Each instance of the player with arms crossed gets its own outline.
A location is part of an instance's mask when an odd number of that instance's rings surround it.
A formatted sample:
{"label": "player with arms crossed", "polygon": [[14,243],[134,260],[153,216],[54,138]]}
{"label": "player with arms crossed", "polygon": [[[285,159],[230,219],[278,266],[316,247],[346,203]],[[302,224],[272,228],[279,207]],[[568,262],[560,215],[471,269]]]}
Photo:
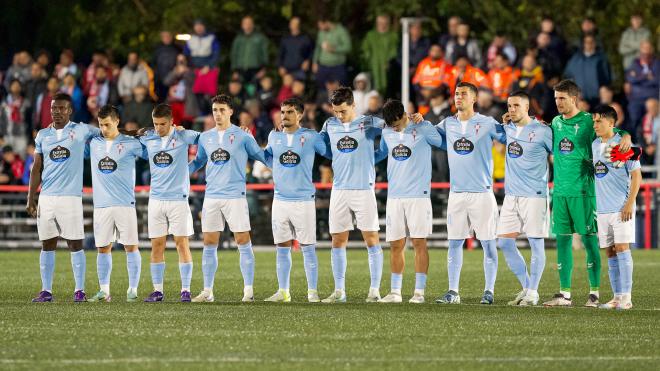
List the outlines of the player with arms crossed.
{"label": "player with arms crossed", "polygon": [[463,260],[463,244],[473,230],[484,251],[483,263],[485,278],[485,289],[481,300],[481,304],[492,304],[494,300],[494,288],[497,274],[498,260],[496,243],[497,205],[493,191],[493,171],[492,152],[493,140],[505,141],[505,134],[501,125],[491,117],[475,113],[474,108],[477,95],[477,87],[469,83],[462,82],[457,85],[454,99],[458,114],[445,119],[437,125],[438,131],[446,137],[450,174],[450,190],[447,213],[447,225],[449,244],[447,261],[449,284],[449,290],[440,298],[435,301],[444,304],[460,304],[459,287],[460,276]]}
{"label": "player with arms crossed", "polygon": [[135,180],[135,162],[138,157],[146,159],[144,148],[138,139],[120,133],[118,127],[120,120],[117,108],[108,104],[99,110],[98,115],[101,134],[93,137],[87,147],[91,161],[94,209],[94,238],[98,250],[97,261],[97,273],[100,287],[100,291],[88,300],[92,302],[111,301],[110,288],[110,280],[112,268],[112,243],[116,241],[125,246],[129,285],[127,292],[127,302],[137,302],[137,292],[141,270],[141,258],[138,248],[138,228],[134,194]]}
{"label": "player with arms crossed", "polygon": [[613,155],[608,158],[607,151],[621,142],[621,135],[613,130],[617,117],[616,111],[611,107],[602,105],[595,108],[592,114],[595,132],[597,136],[592,145],[595,179],[597,218],[600,247],[606,249],[608,260],[608,271],[614,298],[608,302],[599,306],[604,309],[632,309],[631,295],[633,276],[633,263],[630,248],[630,244],[635,242],[635,202],[642,179],[641,168],[638,158],[641,151],[637,148],[633,148],[634,154],[620,166],[612,163]]}
{"label": "player with arms crossed", "polygon": [[[42,249],[40,255],[40,270],[42,285],[42,290],[32,302],[49,302],[53,301],[52,286],[55,263],[55,252],[59,236],[65,240],[71,253],[71,262],[75,283],[74,302],[86,302],[86,295],[84,291],[86,268],[86,260],[82,243],[84,236],[82,197],[83,181],[83,166],[85,147],[90,138],[100,133],[99,129],[90,125],[71,122],[70,118],[73,112],[71,96],[63,93],[58,93],[53,96],[51,104],[52,125],[39,131],[35,139],[35,149],[34,162],[31,170],[26,209],[29,215],[37,218],[37,226],[39,238],[42,242]],[[41,183],[41,190],[37,203],[36,194]]]}
{"label": "player with arms crossed", "polygon": [[255,261],[251,243],[249,211],[246,196],[246,167],[248,158],[265,163],[264,153],[252,136],[231,123],[230,118],[233,113],[232,98],[226,95],[217,95],[212,100],[212,111],[215,127],[204,132],[200,136],[196,158],[189,165],[189,172],[195,172],[206,164],[206,189],[202,212],[202,229],[204,241],[204,247],[202,259],[202,268],[204,279],[204,290],[192,301],[197,302],[214,302],[213,287],[214,279],[218,264],[217,251],[221,233],[225,228],[225,221],[233,233],[238,247],[240,258],[240,268],[244,283],[243,303],[254,301],[253,286]]}
{"label": "player with arms crossed", "polygon": [[317,289],[318,273],[318,262],[315,249],[316,239],[316,222],[315,187],[312,181],[312,172],[316,153],[326,157],[331,154],[322,136],[313,130],[300,127],[304,111],[303,102],[296,98],[291,98],[284,101],[281,105],[282,131],[275,130],[270,133],[265,151],[266,160],[272,169],[275,189],[272,207],[272,228],[274,242],[277,246],[276,266],[279,290],[265,301],[274,302],[287,302],[291,300],[289,289],[291,263],[291,247],[294,239],[301,245],[308,288],[308,302],[320,302]]}
{"label": "player with arms crossed", "polygon": [[[601,263],[597,234],[594,177],[592,161],[592,143],[595,138],[594,127],[591,114],[579,110],[576,104],[581,91],[573,81],[563,80],[554,86],[554,96],[559,115],[554,118],[551,125],[553,134],[554,184],[552,204],[552,223],[553,231],[557,236],[557,264],[560,281],[560,291],[550,300],[544,303],[545,306],[572,306],[571,289],[573,263],[572,242],[574,232],[580,234],[587,254],[586,264],[590,286],[590,291],[585,306],[597,308],[599,301],[599,294]],[[621,149],[625,152],[630,149],[630,135],[624,134],[621,141]]]}
{"label": "player with arms crossed", "polygon": [[[502,118],[507,140],[505,179],[505,197],[500,213],[497,230],[499,246],[511,271],[515,274],[523,288],[509,305],[537,305],[539,299],[538,288],[545,264],[544,238],[548,238],[549,226],[548,181],[548,155],[552,153],[552,132],[550,128],[529,116],[529,97],[525,92],[519,91],[510,95],[507,100],[508,110]],[[524,259],[516,245],[516,239],[521,233],[525,233],[532,252],[529,273]]]}
{"label": "player with arms crossed", "polygon": [[367,246],[371,281],[366,302],[377,302],[380,298],[380,283],[382,276],[383,254],[378,235],[379,227],[376,198],[374,190],[375,182],[375,138],[381,134],[384,120],[376,117],[362,115],[356,118],[354,98],[351,90],[346,87],[341,87],[333,92],[330,101],[335,117],[331,117],[324,123],[321,133],[332,152],[333,183],[329,209],[329,227],[332,238],[331,262],[336,290],[322,302],[326,303],[345,302],[346,247],[350,231],[354,229],[353,220],[355,219]]}
{"label": "player with arms crossed", "polygon": [[389,100],[383,107],[383,115],[387,126],[382,132],[377,160],[387,157],[388,193],[386,215],[386,239],[391,245],[391,292],[379,301],[383,303],[402,303],[401,291],[405,258],[405,249],[406,237],[410,238],[415,252],[415,291],[409,303],[425,303],[424,294],[429,263],[429,259],[426,239],[432,232],[432,207],[430,197],[431,169],[431,145],[440,148],[443,142],[442,137],[434,126],[419,115],[414,116],[415,123],[409,123],[409,118],[406,114],[402,103],[397,100]]}
{"label": "player with arms crossed", "polygon": [[190,288],[193,266],[189,245],[189,236],[194,233],[192,216],[188,201],[190,186],[188,170],[188,150],[190,145],[196,144],[200,133],[190,130],[176,130],[173,125],[172,110],[168,104],[159,104],[152,111],[154,130],[139,139],[148,152],[151,176],[151,186],[148,209],[148,231],[152,246],[151,257],[151,275],[154,291],[146,298],[144,302],[162,302],[164,298],[163,281],[165,267],[164,254],[166,245],[167,235],[173,235],[179,258],[179,268],[182,287],[180,295],[180,302],[191,302]]}

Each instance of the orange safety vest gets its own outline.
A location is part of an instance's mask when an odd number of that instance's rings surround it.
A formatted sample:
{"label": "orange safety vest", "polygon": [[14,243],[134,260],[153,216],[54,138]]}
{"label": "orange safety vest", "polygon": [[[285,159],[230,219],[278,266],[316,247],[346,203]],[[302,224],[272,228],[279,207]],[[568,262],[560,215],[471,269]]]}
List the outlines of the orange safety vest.
{"label": "orange safety vest", "polygon": [[421,61],[418,65],[414,76],[412,82],[424,88],[437,88],[446,83],[447,75],[452,66],[441,58],[435,61],[428,57]]}

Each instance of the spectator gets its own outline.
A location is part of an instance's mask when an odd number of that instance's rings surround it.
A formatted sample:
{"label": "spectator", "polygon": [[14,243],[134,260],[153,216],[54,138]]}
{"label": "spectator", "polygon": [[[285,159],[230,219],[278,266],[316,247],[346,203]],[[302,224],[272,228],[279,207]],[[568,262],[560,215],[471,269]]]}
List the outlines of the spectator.
{"label": "spectator", "polygon": [[499,53],[503,53],[509,61],[511,65],[514,65],[517,57],[517,53],[515,47],[511,43],[505,36],[500,34],[495,36],[492,41],[487,50],[486,55],[486,63],[488,71],[494,67],[494,63],[496,58]]}
{"label": "spectator", "polygon": [[84,101],[83,103],[84,98],[82,90],[78,85],[75,78],[73,74],[67,74],[64,78],[62,82],[61,91],[67,94],[72,98],[72,102],[73,114],[70,121],[81,123],[87,121],[88,117],[87,113],[83,107]]}
{"label": "spectator", "polygon": [[[270,120],[267,114],[268,111],[262,110],[262,107],[258,100],[253,99],[246,101],[245,105],[245,109],[250,115],[254,123],[256,129],[256,133],[255,138],[260,145],[266,143],[268,139],[268,135],[273,128],[273,124]],[[279,109],[272,112],[280,113]]]}
{"label": "spectator", "polygon": [[381,96],[375,91],[369,95],[367,103],[367,110],[364,114],[369,116],[373,116],[382,118],[382,111],[383,101]]}
{"label": "spectator", "polygon": [[369,31],[363,41],[362,46],[362,56],[364,65],[367,66],[373,81],[373,86],[380,94],[384,94],[387,88],[388,82],[387,78],[388,74],[388,67],[393,59],[396,58],[398,47],[398,36],[395,32],[390,30],[391,25],[390,17],[386,15],[377,16],[375,29]]}
{"label": "spectator", "polygon": [[137,52],[130,52],[127,59],[127,63],[121,70],[118,83],[118,90],[120,97],[124,103],[128,102],[131,98],[133,89],[139,85],[149,86],[149,78],[146,69],[140,64],[140,60]]}
{"label": "spectator", "polygon": [[[276,106],[276,98],[272,78],[269,76],[263,76],[259,81],[259,88],[258,86],[256,97],[261,105],[261,108],[266,111],[270,111],[274,107]],[[279,109],[279,106],[276,107]]]}
{"label": "spectator", "polygon": [[453,39],[457,37],[459,25],[463,22],[461,18],[457,16],[451,16],[447,22],[447,33],[441,35],[439,39],[439,43],[444,50],[446,50],[448,43]]}
{"label": "spectator", "polygon": [[105,105],[117,105],[120,103],[120,99],[117,86],[114,82],[109,79],[107,66],[98,63],[95,68],[95,79],[90,84],[89,94],[87,100],[87,108],[94,118],[96,118],[99,109]]}
{"label": "spectator", "polygon": [[510,62],[508,56],[503,52],[498,52],[493,62],[493,68],[489,71],[488,76],[492,89],[495,100],[501,104],[505,104],[508,97],[511,92],[513,84],[517,79],[520,72],[515,70],[509,65]]}
{"label": "spectator", "polygon": [[[421,22],[412,22],[409,28],[409,66],[411,75],[414,73],[418,65],[423,59],[427,57],[429,50],[431,46],[431,42],[429,38],[423,35]],[[399,54],[398,60],[401,65],[401,56]]]}
{"label": "spectator", "polygon": [[232,97],[232,103],[234,108],[234,115],[232,115],[232,118],[238,118],[239,111],[243,108],[244,104],[247,99],[247,96],[243,88],[242,81],[238,78],[234,78],[229,82],[228,89],[228,95]]}
{"label": "spectator", "polygon": [[460,82],[468,82],[478,87],[490,88],[490,86],[487,75],[480,69],[471,65],[470,60],[466,55],[459,55],[455,66],[450,69],[447,80],[451,95],[453,96],[456,85]]}
{"label": "spectator", "polygon": [[456,37],[452,38],[448,43],[446,47],[446,57],[450,63],[455,65],[460,55],[466,55],[475,67],[482,67],[482,53],[479,45],[476,39],[470,37],[470,26],[465,22],[463,22],[458,25]]}
{"label": "spectator", "polygon": [[596,46],[596,50],[601,52],[604,50],[602,40],[599,34],[598,28],[594,19],[590,17],[585,17],[582,21],[580,26],[581,30],[580,36],[574,44],[574,49],[579,50],[583,50],[584,37],[588,36],[593,36]]}
{"label": "spectator", "polygon": [[163,82],[168,88],[167,102],[172,106],[173,118],[175,124],[179,124],[183,121],[189,121],[198,116],[200,114],[197,99],[193,91],[193,87],[195,79],[195,74],[188,65],[187,57],[183,54],[177,55],[176,65],[165,77]]}
{"label": "spectator", "polygon": [[609,64],[605,55],[597,50],[596,41],[593,35],[587,34],[582,43],[583,49],[572,56],[567,65],[564,74],[566,78],[573,79],[580,88],[582,92],[582,97],[588,102],[590,106],[596,106],[599,100],[599,88],[604,85],[609,85],[611,81],[611,73]]}
{"label": "spectator", "polygon": [[627,126],[625,121],[626,119],[622,105],[618,102],[614,100],[614,92],[610,86],[605,85],[600,87],[599,92],[599,104],[608,105],[615,109],[617,113],[617,120],[614,126],[621,127],[625,127]]}
{"label": "spectator", "polygon": [[448,85],[448,78],[452,67],[443,57],[443,48],[438,44],[434,44],[430,47],[428,56],[419,63],[412,80],[415,89],[419,94],[422,89],[429,88],[434,89],[438,88],[442,85]]}
{"label": "spectator", "polygon": [[283,101],[292,97],[293,95],[293,89],[292,84],[293,86],[294,79],[293,75],[287,73],[282,76],[282,84],[278,92],[277,99],[276,97],[275,104],[279,107]]}
{"label": "spectator", "polygon": [[141,128],[152,126],[152,119],[151,115],[153,108],[153,103],[148,94],[148,90],[146,86],[138,85],[133,90],[133,95],[131,100],[126,103],[123,111],[122,118],[125,121],[129,121],[136,122]]}
{"label": "spectator", "polygon": [[291,84],[292,93],[293,97],[296,97],[305,100],[306,94],[306,84],[304,80],[298,79],[294,79],[292,85]]}
{"label": "spectator", "polygon": [[312,101],[307,101],[304,106],[304,115],[302,119],[301,126],[307,128],[317,131],[320,131],[323,123],[319,122],[319,118],[317,114],[317,108],[316,104]]}
{"label": "spectator", "polygon": [[304,77],[311,67],[311,60],[314,49],[314,45],[312,39],[307,35],[302,33],[300,27],[300,17],[292,17],[289,22],[289,28],[290,34],[281,39],[279,48],[278,61],[278,72],[281,77],[288,73],[296,75],[300,77]]}
{"label": "spectator", "polygon": [[329,99],[334,91],[340,87],[340,83],[336,80],[332,79],[325,82],[325,89],[317,92],[316,98],[316,102],[317,106],[321,108],[325,115],[324,120],[328,117],[335,115],[330,104]]}
{"label": "spectator", "polygon": [[316,76],[317,87],[321,88],[325,86],[326,82],[337,80],[343,85],[347,83],[346,59],[352,48],[350,35],[346,29],[340,24],[331,21],[326,18],[321,18],[318,22],[318,27],[319,31],[317,37],[316,45],[313,57],[313,64],[312,69]]}
{"label": "spectator", "polygon": [[30,79],[24,84],[25,88],[25,97],[29,103],[29,107],[27,115],[28,129],[28,133],[31,132],[36,124],[34,117],[34,111],[37,106],[37,100],[40,94],[42,94],[46,89],[47,79],[47,75],[43,68],[39,63],[33,62],[31,65],[31,72]]}
{"label": "spectator", "polygon": [[358,74],[355,78],[353,82],[353,88],[354,86],[353,94],[355,106],[355,112],[357,116],[364,114],[368,109],[368,101],[370,96],[377,92],[371,89],[371,85],[368,74],[364,72]]}
{"label": "spectator", "polygon": [[639,53],[640,43],[645,40],[651,40],[651,34],[649,29],[643,26],[643,17],[639,14],[633,14],[630,19],[631,26],[626,29],[622,34],[619,44],[618,50],[623,59],[623,65],[624,69],[628,69],[635,59],[639,57]]}
{"label": "spectator", "polygon": [[493,118],[497,121],[501,121],[501,118],[504,113],[504,108],[496,104],[495,105],[494,96],[491,90],[484,88],[480,88],[478,92],[476,108],[477,112],[486,116],[489,116]]}
{"label": "spectator", "polygon": [[51,54],[47,51],[42,49],[37,52],[36,57],[36,62],[39,63],[48,76],[50,76],[52,72],[51,59]]}
{"label": "spectator", "polygon": [[523,90],[530,96],[530,111],[532,115],[540,118],[544,116],[547,109],[546,106],[555,104],[553,100],[549,98],[542,69],[537,63],[535,58],[532,54],[528,54],[523,57],[520,72],[518,79],[513,85],[512,91]]}
{"label": "spectator", "polygon": [[550,45],[551,39],[549,34],[543,32],[538,34],[535,41],[535,46],[533,50],[538,63],[541,67],[548,82],[548,86],[552,86],[557,82],[558,82],[562,72],[562,62],[558,55],[557,56],[551,48],[550,50]]}
{"label": "spectator", "polygon": [[89,96],[93,85],[97,78],[97,74],[96,70],[97,66],[108,68],[108,61],[107,57],[103,51],[97,51],[92,54],[92,61],[86,68],[81,82],[84,95]]}
{"label": "spectator", "polygon": [[220,55],[220,45],[215,35],[206,31],[206,27],[203,21],[198,19],[194,23],[194,32],[186,43],[184,49],[184,54],[189,57],[193,68],[205,69],[205,73],[211,68],[215,67],[218,63]]}
{"label": "spectator", "polygon": [[566,42],[564,38],[559,33],[553,19],[549,17],[545,17],[541,22],[541,28],[540,33],[544,33],[549,36],[549,40],[546,49],[548,52],[557,57],[560,67],[565,62],[566,54]]}
{"label": "spectator", "polygon": [[11,145],[5,145],[2,149],[2,160],[0,163],[0,184],[19,185],[22,183],[22,178],[24,170],[24,164],[19,155],[15,153]]}
{"label": "spectator", "polygon": [[[446,86],[441,86],[441,87],[432,91],[430,95],[429,107],[429,111],[424,115],[424,119],[435,125],[448,117],[452,115],[451,108],[449,101],[449,92]],[[436,171],[433,172],[433,181],[440,182],[449,182],[449,170],[447,152],[445,151],[432,151],[432,160],[433,166]]]}
{"label": "spectator", "polygon": [[21,183],[25,185],[29,185],[29,179],[32,165],[34,161],[35,146],[34,143],[28,143],[25,155],[25,160],[23,164],[23,173],[21,179]]}
{"label": "spectator", "polygon": [[55,70],[54,72],[58,79],[63,81],[66,75],[71,74],[76,80],[79,76],[80,72],[77,65],[74,62],[74,55],[72,49],[64,49],[61,53],[59,63],[55,66]]}
{"label": "spectator", "polygon": [[14,55],[12,64],[7,70],[5,74],[4,81],[4,86],[7,91],[11,90],[10,89],[10,85],[12,81],[17,80],[24,86],[31,77],[31,68],[32,62],[30,54],[26,51],[20,51]]}
{"label": "spectator", "polygon": [[51,76],[48,80],[46,86],[46,90],[38,96],[34,110],[34,118],[35,126],[33,129],[37,130],[48,127],[52,121],[51,114],[51,104],[53,96],[60,90],[60,83],[56,76]]}
{"label": "spectator", "polygon": [[644,114],[644,106],[647,99],[652,98],[657,98],[660,90],[660,58],[655,57],[652,43],[647,40],[640,42],[640,56],[634,60],[631,66],[626,72],[626,79],[627,85],[626,89],[628,97],[628,114],[630,123],[635,129],[639,124],[641,119]]}
{"label": "spectator", "polygon": [[232,43],[231,52],[231,71],[238,71],[241,76],[243,81],[247,83],[252,83],[255,78],[259,79],[265,75],[265,67],[268,62],[268,40],[261,32],[255,31],[253,18],[250,16],[245,16],[241,21],[241,26],[242,32],[237,35]]}
{"label": "spectator", "polygon": [[168,74],[175,68],[177,61],[177,57],[180,52],[179,48],[174,44],[172,33],[169,31],[160,31],[160,42],[156,47],[153,53],[153,61],[152,63],[154,70],[155,90],[159,103],[167,99],[168,93],[168,86],[164,81]]}
{"label": "spectator", "polygon": [[8,94],[0,105],[0,136],[4,137],[5,141],[13,146],[19,153],[23,153],[27,147],[28,130],[27,117],[29,106],[29,102],[23,96],[23,87],[21,83],[17,78],[10,82],[10,86]]}
{"label": "spectator", "polygon": [[641,132],[642,143],[645,147],[643,160],[647,163],[651,164],[660,165],[660,162],[657,161],[658,156],[655,156],[656,154],[658,142],[658,138],[660,134],[660,111],[658,99],[654,98],[649,98],[646,102],[646,113],[642,119]]}

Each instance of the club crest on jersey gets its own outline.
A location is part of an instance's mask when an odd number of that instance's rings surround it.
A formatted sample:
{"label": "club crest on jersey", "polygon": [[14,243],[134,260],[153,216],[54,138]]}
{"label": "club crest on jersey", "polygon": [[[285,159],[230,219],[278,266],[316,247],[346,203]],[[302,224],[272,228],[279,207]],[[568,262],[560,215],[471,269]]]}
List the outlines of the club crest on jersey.
{"label": "club crest on jersey", "polygon": [[52,149],[49,154],[51,161],[59,163],[63,162],[69,159],[71,155],[69,149],[66,148],[59,145],[58,146]]}
{"label": "club crest on jersey", "polygon": [[523,154],[523,148],[518,142],[514,141],[508,145],[507,151],[510,158],[518,158],[522,156]]}
{"label": "club crest on jersey", "polygon": [[530,142],[532,142],[535,137],[535,133],[536,132],[532,131],[530,132],[528,137]]}
{"label": "club crest on jersey", "polygon": [[364,131],[364,122],[361,122],[359,125],[360,130],[361,132]]}
{"label": "club crest on jersey", "polygon": [[599,160],[595,165],[594,163],[594,173],[597,179],[598,178],[602,178],[606,176],[609,172],[609,170],[606,164]]}
{"label": "club crest on jersey", "polygon": [[475,124],[475,133],[477,136],[480,129],[480,124],[476,123],[478,124]]}
{"label": "club crest on jersey", "polygon": [[457,154],[464,155],[470,154],[474,149],[474,144],[469,140],[464,137],[461,138],[454,142],[453,147],[454,150]]}
{"label": "club crest on jersey", "polygon": [[285,167],[294,167],[296,166],[300,163],[301,159],[299,155],[291,150],[287,150],[287,151],[281,154],[279,158],[280,164]]}
{"label": "club crest on jersey", "polygon": [[235,135],[233,134],[232,133],[229,137],[230,144],[233,144],[234,138],[235,140]]}
{"label": "club crest on jersey", "polygon": [[559,143],[559,150],[561,154],[570,154],[574,149],[574,145],[572,141],[565,137]]}
{"label": "club crest on jersey", "polygon": [[302,136],[301,135],[300,140],[301,147],[305,147],[304,146],[306,140],[304,136]]}
{"label": "club crest on jersey", "polygon": [[120,144],[117,144],[117,150],[118,154],[121,154],[122,150],[123,152],[124,146],[122,143],[118,143]]}
{"label": "club crest on jersey", "polygon": [[170,166],[173,162],[173,158],[169,153],[162,151],[160,151],[153,156],[153,162],[157,167],[164,168]]}
{"label": "club crest on jersey", "polygon": [[75,138],[75,132],[72,130],[70,130],[69,133],[69,137],[72,142]]}
{"label": "club crest on jersey", "polygon": [[216,165],[222,165],[228,162],[231,158],[230,153],[225,150],[221,148],[218,148],[218,149],[211,153],[211,154],[210,158],[212,163]]}
{"label": "club crest on jersey", "polygon": [[355,151],[358,147],[358,141],[354,138],[347,136],[342,137],[337,143],[337,148],[340,152],[345,153],[349,153]]}
{"label": "club crest on jersey", "polygon": [[392,149],[392,153],[391,154],[394,159],[398,161],[403,161],[407,160],[411,157],[412,153],[412,150],[408,147],[402,144],[398,145]]}
{"label": "club crest on jersey", "polygon": [[98,168],[101,173],[108,174],[113,173],[117,168],[117,162],[111,158],[107,156],[106,156],[98,162]]}
{"label": "club crest on jersey", "polygon": [[176,144],[176,138],[172,138],[171,141],[172,139],[172,148],[175,148]]}
{"label": "club crest on jersey", "polygon": [[413,129],[412,132],[413,141],[415,141],[417,133],[416,129]]}

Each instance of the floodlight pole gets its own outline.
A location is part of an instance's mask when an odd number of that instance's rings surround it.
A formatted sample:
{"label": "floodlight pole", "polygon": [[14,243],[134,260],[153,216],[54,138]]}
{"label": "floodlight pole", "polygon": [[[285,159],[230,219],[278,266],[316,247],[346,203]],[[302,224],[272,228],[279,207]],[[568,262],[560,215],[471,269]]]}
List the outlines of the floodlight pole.
{"label": "floodlight pole", "polygon": [[405,109],[407,110],[410,99],[410,76],[409,65],[410,55],[409,46],[410,42],[409,29],[410,24],[416,22],[422,22],[428,19],[424,17],[404,17],[400,19],[402,27],[402,55],[401,78],[401,99]]}

